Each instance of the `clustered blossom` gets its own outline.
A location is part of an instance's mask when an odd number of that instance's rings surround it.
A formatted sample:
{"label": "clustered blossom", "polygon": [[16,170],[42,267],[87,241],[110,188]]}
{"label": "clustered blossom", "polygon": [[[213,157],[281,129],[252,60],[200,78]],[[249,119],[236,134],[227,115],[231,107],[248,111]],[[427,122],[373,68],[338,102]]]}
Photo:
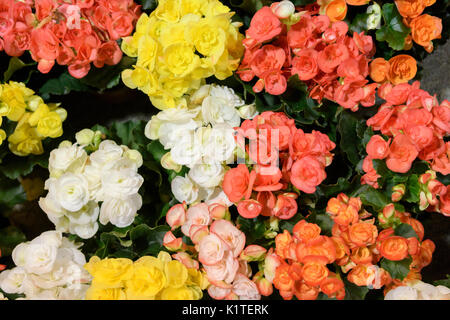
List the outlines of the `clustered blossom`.
{"label": "clustered blossom", "polygon": [[[238,129],[236,138],[239,147],[249,158],[251,165],[240,164],[226,172],[222,186],[223,190],[230,201],[236,204],[239,214],[246,218],[254,218],[260,215],[267,216],[275,216],[280,219],[291,219],[297,212],[297,201],[298,193],[286,191],[291,185],[305,193],[314,193],[317,187],[326,177],[325,167],[331,164],[333,155],[330,151],[334,149],[335,145],[326,135],[316,131],[305,133],[302,129],[296,128],[294,120],[289,118],[282,112],[264,112],[251,120],[246,119]],[[247,138],[249,143],[244,143]]]}
{"label": "clustered blossom", "polygon": [[139,16],[141,6],[136,4],[131,0],[91,0],[87,1],[71,0],[67,1],[59,0],[38,0],[34,1],[0,0],[0,19],[2,27],[0,29],[0,50],[4,50],[9,56],[20,56],[26,51],[30,51],[32,59],[38,62],[38,70],[43,73],[48,73],[56,62],[60,65],[67,65],[69,73],[76,78],[82,78],[88,73],[91,67],[91,61],[97,69],[107,65],[115,65],[122,59],[122,53],[116,41],[131,34]]}
{"label": "clustered blossom", "polygon": [[213,76],[221,80],[231,76],[237,68],[243,52],[243,47],[241,42],[243,37],[238,30],[242,23],[230,21],[234,13],[230,9],[217,0],[160,0],[156,9],[150,15],[142,14],[137,24],[135,33],[131,36],[124,38],[121,46],[124,53],[129,56],[138,58],[136,64],[132,69],[125,70],[122,74],[122,79],[129,88],[137,88],[148,95],[153,105],[161,110],[176,107],[181,104],[185,104],[184,94],[188,94],[193,90],[197,89],[204,83],[204,79]]}
{"label": "clustered blossom", "polygon": [[[286,230],[275,238],[276,249],[270,260],[266,259],[268,279],[277,288],[284,299],[291,299],[295,296],[299,300],[316,300],[320,292],[331,298],[345,299],[345,291],[342,277],[346,274],[347,280],[359,286],[365,286],[375,289],[386,287],[386,292],[399,286],[403,285],[412,279],[420,279],[420,270],[431,262],[434,244],[431,240],[423,240],[424,232],[422,224],[407,213],[396,211],[393,205],[388,205],[378,217],[384,229],[380,231],[375,224],[375,218],[369,219],[371,214],[362,208],[362,204],[360,198],[350,198],[343,193],[334,198],[330,199],[326,210],[334,222],[331,237],[321,235],[321,228],[316,224],[302,220],[293,227],[292,234]],[[376,264],[382,259],[387,259],[393,261],[399,261],[409,257],[413,258],[409,274],[403,280],[395,279],[385,270]],[[393,226],[401,223],[408,224],[414,229],[418,237],[405,238],[394,234]],[[334,267],[328,267],[332,263]]]}
{"label": "clustered blossom", "polygon": [[418,180],[420,188],[419,198],[420,196],[419,209],[422,210],[426,210],[432,212],[438,212],[446,216],[450,217],[450,185],[445,186],[443,183],[439,182],[436,178],[436,173],[432,170],[430,170],[420,176]]}
{"label": "clustered blossom", "polygon": [[[258,260],[264,257],[266,250],[260,246],[252,245],[245,248],[246,238],[245,234],[236,227],[233,223],[226,219],[229,214],[226,204],[222,202],[217,202],[209,205],[205,203],[199,203],[191,206],[187,209],[184,204],[177,204],[170,209],[166,217],[168,224],[173,228],[164,237],[164,246],[169,250],[178,252],[172,255],[189,268],[203,269],[209,282],[208,293],[214,299],[226,299],[259,300],[261,296],[255,281],[251,280],[252,270],[247,262]],[[188,246],[181,237],[176,238],[172,231],[180,227],[182,233],[191,240],[194,246]]]}
{"label": "clustered blossom", "polygon": [[178,175],[171,182],[172,192],[177,200],[189,204],[200,201],[213,199],[221,193],[221,185],[227,166],[224,164],[233,162],[236,146],[234,135],[234,128],[239,126],[242,118],[252,118],[257,114],[255,105],[245,105],[243,100],[229,87],[214,85],[203,85],[188,98],[187,107],[181,107],[166,109],[153,116],[146,126],[145,134],[149,139],[158,140],[168,152],[161,158],[161,163],[164,168],[180,172],[183,166],[190,168],[185,176]]}
{"label": "clustered blossom", "polygon": [[[38,155],[44,152],[42,141],[47,138],[55,138],[60,137],[63,133],[62,123],[67,117],[67,113],[65,109],[59,107],[60,103],[52,103],[46,104],[40,96],[36,95],[34,91],[26,87],[24,83],[11,81],[8,83],[0,84],[0,127],[5,116],[9,121],[18,122],[13,133],[8,136],[9,148],[15,155],[22,156],[27,156],[31,154]],[[7,137],[6,132],[0,128],[0,146]]]}
{"label": "clustered blossom", "polygon": [[202,298],[204,290],[208,283],[203,273],[193,268],[187,267],[176,260],[172,260],[171,256],[167,252],[161,251],[157,257],[149,256],[144,256],[133,262],[132,260],[124,258],[111,258],[101,259],[96,256],[92,257],[84,267],[92,276],[92,283],[86,293],[86,300],[198,300]]}
{"label": "clustered blossom", "polygon": [[93,238],[99,227],[97,220],[104,225],[110,223],[121,228],[131,225],[138,211],[142,205],[142,199],[138,192],[143,182],[143,177],[138,173],[138,169],[142,164],[142,157],[138,151],[130,149],[125,146],[120,146],[111,140],[104,140],[98,146],[98,150],[88,155],[84,148],[86,145],[73,144],[69,141],[63,141],[58,148],[53,150],[50,154],[49,163],[50,178],[45,181],[45,189],[49,191],[46,197],[40,197],[39,205],[53,223],[58,231],[75,234],[84,239]]}
{"label": "clustered blossom", "polygon": [[405,83],[394,86],[390,84],[383,84],[378,90],[378,95],[386,101],[378,110],[377,114],[367,120],[367,125],[390,139],[386,140],[380,135],[373,135],[366,147],[368,155],[364,160],[363,169],[366,173],[361,181],[378,188],[377,180],[379,176],[373,167],[372,159],[385,159],[387,167],[394,172],[405,173],[409,171],[413,162],[417,158],[428,162],[433,170],[444,175],[450,174],[450,143],[443,140],[450,134],[450,103],[445,99],[440,105],[436,98],[420,88],[420,84],[417,80],[412,85]]}
{"label": "clustered blossom", "polygon": [[16,266],[12,269],[6,270],[0,273],[0,289],[7,294],[14,294],[25,295],[22,299],[31,300],[77,300],[84,299],[85,292],[89,288],[90,276],[83,268],[86,262],[85,258],[82,252],[78,249],[80,245],[72,242],[62,236],[62,232],[52,231],[46,231],[31,241],[22,243],[15,247],[12,254],[13,260]]}
{"label": "clustered blossom", "polygon": [[405,285],[397,287],[387,292],[385,296],[385,300],[450,300],[450,289],[442,285],[434,286],[430,284],[423,282],[419,280],[412,280]]}
{"label": "clustered blossom", "polygon": [[347,35],[348,25],[341,21],[331,22],[327,16],[319,15],[313,10],[304,11],[293,14],[290,19],[281,19],[275,15],[271,8],[263,7],[254,16],[244,38],[245,55],[237,72],[242,80],[250,81],[255,77],[259,78],[253,88],[254,92],[260,92],[264,89],[270,94],[279,95],[285,92],[287,87],[287,80],[292,76],[297,75],[299,79],[306,82],[311,97],[320,101],[324,98],[334,101],[346,108],[356,111],[360,104],[367,107],[374,105],[376,84],[365,80],[369,73],[369,68],[368,64],[375,51],[372,38],[361,33],[354,32],[352,37]]}

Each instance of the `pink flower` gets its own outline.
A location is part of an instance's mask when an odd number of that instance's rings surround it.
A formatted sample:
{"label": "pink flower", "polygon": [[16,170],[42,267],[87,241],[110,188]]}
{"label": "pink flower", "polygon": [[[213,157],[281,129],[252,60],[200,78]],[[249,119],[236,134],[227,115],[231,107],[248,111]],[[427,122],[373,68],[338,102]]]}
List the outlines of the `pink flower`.
{"label": "pink flower", "polygon": [[173,230],[181,226],[185,223],[186,219],[186,206],[184,202],[183,204],[179,204],[175,205],[169,209],[169,210],[166,214],[166,222],[168,223],[172,230]]}
{"label": "pink flower", "polygon": [[201,203],[192,206],[187,210],[186,215],[186,219],[185,223],[181,226],[181,230],[186,236],[190,237],[190,230],[193,225],[198,225],[202,226],[204,225],[208,226],[211,222],[211,219],[208,207],[205,203]]}
{"label": "pink flower", "polygon": [[216,220],[211,224],[210,231],[211,233],[216,235],[225,242],[233,253],[234,257],[238,257],[243,249],[245,245],[246,238],[244,233],[238,229],[230,222],[226,220]]}
{"label": "pink flower", "polygon": [[291,175],[290,180],[293,185],[298,189],[306,193],[314,193],[317,187],[326,177],[326,173],[322,165],[319,161],[314,158],[310,156],[305,157],[295,161],[291,169]]}
{"label": "pink flower", "polygon": [[232,291],[237,295],[238,295],[240,300],[260,300],[261,296],[255,283],[252,281],[247,277],[241,274],[237,274],[236,278],[233,283],[233,286]]}
{"label": "pink flower", "polygon": [[223,259],[225,254],[225,250],[228,250],[228,246],[218,236],[212,233],[203,238],[199,245],[199,256],[198,258],[200,262],[206,266],[212,266],[218,263]]}

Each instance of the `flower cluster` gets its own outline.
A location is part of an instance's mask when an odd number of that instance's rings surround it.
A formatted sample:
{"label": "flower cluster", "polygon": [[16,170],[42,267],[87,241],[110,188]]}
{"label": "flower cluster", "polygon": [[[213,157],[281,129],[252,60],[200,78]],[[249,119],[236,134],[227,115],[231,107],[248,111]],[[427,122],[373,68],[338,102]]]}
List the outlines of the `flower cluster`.
{"label": "flower cluster", "polygon": [[385,300],[450,300],[450,289],[442,285],[434,286],[430,284],[423,282],[419,280],[412,280],[403,286],[399,286],[387,292],[385,296]]}
{"label": "flower cluster", "polygon": [[[412,279],[420,278],[420,270],[429,264],[434,250],[434,243],[430,240],[423,240],[424,232],[422,224],[407,213],[396,211],[393,204],[386,206],[378,217],[382,231],[375,225],[375,218],[367,219],[372,215],[363,208],[360,198],[350,198],[344,194],[340,194],[336,197],[329,200],[326,211],[331,217],[334,223],[331,237],[321,235],[321,228],[316,224],[302,220],[295,225],[292,231],[292,235],[286,230],[281,234],[277,235],[275,254],[268,268],[276,271],[272,281],[284,299],[292,299],[294,295],[300,300],[317,298],[320,292],[337,299],[343,299],[345,295],[344,284],[342,280],[342,275],[347,274],[347,280],[359,286],[365,286],[376,289],[381,289],[384,285],[389,290],[403,284]],[[408,275],[402,280],[394,278],[388,271],[377,265],[381,259],[391,261],[400,261],[411,258]],[[418,237],[404,237],[396,235],[393,227],[403,223],[411,226]],[[334,266],[327,267],[330,263]]]}
{"label": "flower cluster", "polygon": [[385,159],[387,167],[393,172],[405,173],[409,171],[413,162],[417,158],[429,162],[432,169],[445,175],[450,174],[450,144],[443,139],[450,134],[450,104],[446,99],[439,105],[437,99],[424,90],[420,89],[420,84],[417,80],[412,85],[405,83],[394,86],[390,84],[383,84],[378,91],[378,95],[386,101],[374,116],[367,120],[367,125],[389,137],[387,141],[380,135],[372,136],[366,147],[368,155],[364,160],[363,169],[366,173],[362,178],[363,182],[378,188],[377,180],[379,176],[373,167],[372,159]]}
{"label": "flower cluster", "polygon": [[205,78],[214,76],[222,80],[230,76],[238,66],[243,50],[241,41],[243,37],[237,30],[242,24],[230,21],[233,14],[230,9],[217,0],[182,0],[178,1],[164,0],[158,2],[158,6],[149,16],[142,14],[137,24],[136,31],[133,36],[124,38],[122,45],[123,52],[131,57],[138,57],[134,69],[127,69],[122,74],[123,81],[129,88],[138,88],[149,96],[153,105],[160,109],[172,108],[185,103],[183,95],[194,89],[198,89]]}
{"label": "flower cluster", "polygon": [[13,251],[12,257],[16,267],[10,270],[6,270],[0,273],[0,286],[1,290],[8,294],[17,294],[24,295],[24,299],[31,300],[79,300],[84,298],[85,293],[89,286],[90,276],[83,268],[86,261],[82,252],[78,249],[79,245],[74,243],[63,237],[61,232],[53,231],[46,231],[31,241],[19,244]]}
{"label": "flower cluster", "polygon": [[419,198],[420,197],[419,209],[434,212],[439,212],[445,216],[450,216],[450,186],[446,186],[440,182],[436,178],[436,173],[432,170],[430,170],[420,176],[418,180],[420,188]]}
{"label": "flower cluster", "polygon": [[[0,84],[0,127],[5,116],[9,121],[17,122],[14,132],[8,136],[9,148],[14,154],[21,156],[26,156],[31,154],[38,155],[44,152],[42,141],[47,138],[56,138],[61,136],[63,132],[62,125],[67,116],[67,112],[57,104],[53,103],[46,104],[41,97],[35,95],[34,91],[26,87],[24,83],[11,81],[8,83]],[[0,128],[0,146],[7,137],[6,132]]]}
{"label": "flower cluster", "polygon": [[[245,234],[236,227],[233,223],[226,219],[229,215],[226,204],[222,202],[218,202],[208,205],[204,203],[199,203],[191,206],[186,210],[185,204],[177,204],[168,211],[166,219],[172,230],[166,233],[164,237],[164,245],[168,250],[179,251],[172,256],[188,267],[199,269],[201,265],[209,282],[208,293],[213,299],[230,299],[259,300],[261,296],[256,283],[251,280],[252,272],[248,262],[263,258],[266,250],[260,246],[252,245],[245,248],[246,238]],[[188,246],[181,237],[176,238],[172,232],[180,227],[182,233],[191,240],[194,246]],[[194,255],[198,259],[193,259]]]}
{"label": "flower cluster", "polygon": [[[359,286],[368,286],[378,289],[384,286],[391,288],[400,284],[412,278],[420,278],[420,272],[422,268],[430,264],[435,247],[434,243],[430,239],[424,240],[424,228],[419,221],[411,217],[409,213],[397,211],[392,204],[387,205],[378,215],[379,226],[384,230],[379,230],[375,224],[375,218],[367,219],[372,215],[362,207],[360,198],[350,198],[344,194],[339,194],[336,198],[332,198],[328,203],[326,211],[330,215],[334,222],[332,234],[336,244],[337,263],[345,274],[350,270],[347,277],[349,281]],[[401,261],[405,259],[411,259],[408,275],[403,280],[397,279],[376,264],[382,259],[389,261]],[[417,236],[405,237],[396,234],[395,228],[401,224],[409,225]]]}
{"label": "flower cluster", "polygon": [[[268,216],[275,216],[281,219],[291,219],[297,212],[297,198],[300,190],[306,193],[314,193],[317,187],[326,177],[325,167],[332,163],[333,154],[329,151],[335,148],[335,144],[326,135],[316,131],[305,133],[302,129],[296,128],[294,120],[289,118],[282,112],[264,112],[251,120],[245,120],[237,130],[237,142],[239,147],[249,158],[253,164],[248,167],[244,164],[240,164],[226,172],[222,186],[223,190],[230,201],[236,203],[239,214],[246,218],[254,218],[259,215]],[[291,184],[298,189],[297,193],[286,191]],[[248,144],[244,143],[246,139],[250,140]],[[281,170],[279,165],[280,160]]]}
{"label": "flower cluster", "polygon": [[259,79],[253,87],[254,92],[259,92],[265,89],[269,94],[278,95],[284,93],[287,87],[287,79],[294,75],[307,83],[311,97],[320,101],[324,97],[354,111],[358,109],[359,104],[366,106],[372,106],[375,102],[375,91],[377,84],[369,84],[366,78],[369,74],[368,62],[375,48],[371,37],[355,32],[352,37],[347,35],[348,25],[341,21],[331,22],[327,16],[319,15],[309,11],[293,14],[287,19],[276,15],[270,7],[264,7],[255,14],[247,31],[244,45],[246,49],[244,58],[237,72],[243,81],[251,81],[255,76]]}
{"label": "flower cluster", "polygon": [[149,256],[144,256],[135,261],[123,258],[107,258],[102,260],[96,256],[91,258],[85,267],[93,277],[91,285],[86,293],[86,300],[198,300],[202,298],[207,282],[203,273],[193,268],[187,268],[183,264],[176,260],[172,260],[171,256],[167,252],[161,251],[157,257]]}
{"label": "flower cluster", "polygon": [[[84,239],[93,238],[99,227],[97,220],[104,225],[110,223],[118,227],[125,227],[131,225],[142,204],[142,199],[138,192],[143,182],[143,177],[137,173],[138,169],[142,164],[142,157],[138,151],[130,149],[125,146],[120,146],[111,140],[104,140],[98,146],[98,150],[88,155],[84,148],[86,144],[73,144],[69,141],[64,141],[50,153],[49,164],[50,177],[45,181],[45,189],[49,191],[46,197],[40,197],[39,205],[51,221],[55,224],[56,230],[75,234]],[[102,201],[101,208],[98,203]],[[90,135],[94,138],[94,132]]]}
{"label": "flower cluster", "polygon": [[372,80],[378,83],[390,82],[391,84],[395,85],[407,82],[415,77],[417,72],[417,63],[415,59],[409,55],[404,54],[400,54],[393,57],[388,61],[383,58],[377,58],[371,61],[369,68],[370,68],[370,76]]}
{"label": "flower cluster", "polygon": [[416,43],[424,48],[426,51],[431,53],[433,50],[433,45],[432,40],[441,38],[442,26],[442,19],[427,14],[423,14],[424,9],[434,4],[437,0],[395,0],[396,7],[403,18],[403,23],[411,29],[411,32],[408,37]]}
{"label": "flower cluster", "polygon": [[166,109],[153,116],[146,126],[145,135],[150,139],[154,140],[158,139],[165,149],[170,151],[163,155],[160,162],[164,168],[180,172],[183,166],[189,167],[189,172],[184,176],[178,175],[171,182],[172,192],[177,200],[189,204],[200,201],[213,199],[221,192],[220,188],[226,168],[224,164],[233,160],[236,146],[233,128],[240,126],[241,118],[252,118],[257,114],[255,105],[245,105],[243,100],[229,87],[214,85],[203,85],[188,98],[187,108],[181,107]]}
{"label": "flower cluster", "polygon": [[140,5],[136,5],[132,0],[117,0],[113,1],[105,0],[79,1],[72,0],[68,1],[59,0],[55,1],[43,0],[29,1],[1,0],[0,5],[0,13],[3,26],[0,31],[0,49],[4,49],[7,54],[13,56],[19,56],[29,49],[32,59],[38,62],[38,68],[41,73],[48,73],[56,63],[68,66],[69,73],[76,78],[82,78],[89,72],[92,62],[98,69],[106,65],[115,65],[122,59],[122,53],[116,41],[131,34],[135,24],[140,14]]}

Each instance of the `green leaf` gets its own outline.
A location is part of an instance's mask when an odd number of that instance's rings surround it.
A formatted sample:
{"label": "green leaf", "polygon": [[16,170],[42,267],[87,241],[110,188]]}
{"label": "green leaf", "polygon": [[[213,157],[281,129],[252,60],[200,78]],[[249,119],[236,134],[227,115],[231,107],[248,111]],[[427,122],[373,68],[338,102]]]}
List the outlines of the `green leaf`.
{"label": "green leaf", "polygon": [[353,32],[361,33],[363,31],[368,31],[367,20],[370,15],[366,13],[362,13],[356,15],[349,27],[349,29]]}
{"label": "green leaf", "polygon": [[82,92],[88,90],[88,87],[79,80],[73,77],[66,72],[60,75],[59,78],[49,80],[40,88],[39,93],[42,97],[45,100],[49,99],[50,95],[64,95],[68,94],[72,91]]}
{"label": "green leaf", "polygon": [[390,274],[392,278],[402,280],[407,276],[410,270],[410,265],[412,261],[412,258],[408,257],[400,261],[395,261],[389,260],[385,258],[382,259],[380,266]]}
{"label": "green leaf", "polygon": [[248,244],[252,244],[256,240],[263,238],[266,230],[266,226],[263,219],[260,217],[255,218],[251,219],[247,219],[240,216],[237,219],[236,224],[239,225],[239,229],[246,234],[246,243]]}
{"label": "green leaf", "polygon": [[415,231],[409,224],[401,223],[401,224],[396,227],[395,226],[394,233],[395,235],[400,236],[406,238],[416,237],[419,241],[420,240],[418,236]]}
{"label": "green leaf", "polygon": [[450,288],[450,275],[446,275],[447,279],[445,279],[434,281],[434,285],[436,286],[440,285]]}
{"label": "green leaf", "polygon": [[38,165],[44,168],[48,168],[48,154],[43,154],[38,156],[32,155],[26,157],[22,157],[12,156],[15,158],[9,158],[8,161],[4,161],[0,166],[0,170],[4,175],[10,179],[15,180],[20,176],[24,176],[32,172],[35,165]]}
{"label": "green leaf", "polygon": [[331,231],[334,224],[334,222],[328,214],[317,214],[316,219],[316,223],[318,224],[322,231],[322,233],[328,236],[331,236]]}
{"label": "green leaf", "polygon": [[369,292],[369,288],[366,286],[358,286],[350,282],[345,278],[344,277],[345,293],[345,300],[364,300],[365,296]]}
{"label": "green leaf", "polygon": [[2,256],[7,256],[11,255],[14,248],[19,244],[26,241],[27,240],[25,236],[22,231],[17,228],[13,226],[9,226],[0,230],[1,237],[0,238],[0,247]]}
{"label": "green leaf", "polygon": [[406,191],[404,196],[403,199],[404,200],[410,203],[418,203],[420,199],[420,191],[419,176],[416,174],[411,174],[413,175],[409,176],[408,180],[405,186],[406,186]]}
{"label": "green leaf", "polygon": [[145,10],[154,10],[157,6],[158,4],[156,0],[140,0],[136,2],[140,3],[142,5],[142,9]]}
{"label": "green leaf", "polygon": [[357,134],[357,129],[359,121],[356,117],[352,112],[345,111],[341,113],[340,119],[338,125],[338,130],[341,137],[340,142],[340,146],[342,150],[347,156],[348,160],[354,165],[356,166],[360,160],[359,149],[361,144],[361,140]]}
{"label": "green leaf", "polygon": [[158,141],[160,140],[153,140],[152,142],[147,145],[147,149],[151,154],[156,161],[159,162],[161,161],[162,156],[168,152],[168,151],[164,149],[164,146]]}
{"label": "green leaf", "polygon": [[378,211],[382,210],[385,206],[391,202],[389,198],[383,193],[375,189],[371,186],[367,185],[363,185],[360,187],[351,194],[351,197],[357,197],[359,196],[361,200],[364,205],[368,205],[372,207]]}
{"label": "green leaf", "polygon": [[14,73],[15,72],[25,67],[34,65],[36,64],[35,62],[27,64],[22,61],[17,57],[12,57],[9,62],[8,69],[4,72],[4,76],[3,74],[4,80],[2,81],[7,82],[11,78]]}
{"label": "green leaf", "polygon": [[6,183],[4,179],[0,186],[0,204],[8,209],[13,207],[15,205],[26,201],[26,194],[21,184],[19,183],[11,185],[13,183],[11,182]]}
{"label": "green leaf", "polygon": [[145,224],[140,224],[132,229],[130,232],[130,238],[133,242],[133,246],[137,251],[141,255],[158,255],[159,251],[164,250],[163,243],[163,238],[166,232],[170,230],[169,226],[165,225],[152,228]]}
{"label": "green leaf", "polygon": [[392,49],[399,51],[399,50],[403,50],[405,41],[405,39],[410,32],[410,28],[406,27],[402,22],[403,18],[399,13],[395,5],[391,3],[385,3],[382,8],[382,12],[384,21],[384,25],[380,29],[376,31],[376,37],[377,41],[386,41]]}

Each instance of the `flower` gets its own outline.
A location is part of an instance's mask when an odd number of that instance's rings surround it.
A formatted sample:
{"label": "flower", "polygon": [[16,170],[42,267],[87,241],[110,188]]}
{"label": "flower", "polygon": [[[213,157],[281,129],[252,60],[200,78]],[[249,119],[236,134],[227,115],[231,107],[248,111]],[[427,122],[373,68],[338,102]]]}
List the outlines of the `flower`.
{"label": "flower", "polygon": [[384,82],[387,80],[389,69],[390,71],[390,65],[388,61],[387,61],[383,58],[375,58],[370,64],[370,76],[373,81],[380,83]]}
{"label": "flower", "polygon": [[389,142],[386,142],[382,137],[378,135],[373,135],[375,136],[372,136],[368,143],[366,147],[366,151],[367,151],[369,157],[373,159],[383,159],[387,157],[389,153]]}
{"label": "flower", "polygon": [[294,186],[300,190],[306,193],[314,193],[318,185],[327,177],[322,164],[314,158],[308,156],[295,161],[292,167],[291,181]]}
{"label": "flower", "polygon": [[389,154],[386,160],[386,164],[389,169],[395,172],[403,173],[407,172],[411,168],[411,164],[417,156],[418,152],[416,148],[412,143],[410,139],[405,135],[400,134],[395,137],[390,146],[389,150]]}
{"label": "flower", "polygon": [[398,236],[391,236],[381,241],[380,247],[380,254],[387,259],[394,261],[399,261],[405,259],[408,255],[408,244],[405,238]]}
{"label": "flower", "polygon": [[441,38],[442,27],[442,23],[441,19],[427,14],[423,14],[413,19],[410,23],[411,33],[413,41],[422,46],[430,53],[433,49],[432,40]]}
{"label": "flower", "polygon": [[415,59],[408,55],[403,54],[392,57],[388,62],[390,67],[387,76],[388,80],[393,84],[396,85],[401,83],[405,83],[414,78],[416,74],[417,70],[417,64]]}
{"label": "flower", "polygon": [[[265,41],[273,39],[276,36],[281,33],[282,29],[282,25],[279,19],[269,7],[265,6],[258,10],[252,18],[249,29],[246,31],[246,35],[251,38],[261,43]],[[278,9],[281,9],[279,4]]]}

